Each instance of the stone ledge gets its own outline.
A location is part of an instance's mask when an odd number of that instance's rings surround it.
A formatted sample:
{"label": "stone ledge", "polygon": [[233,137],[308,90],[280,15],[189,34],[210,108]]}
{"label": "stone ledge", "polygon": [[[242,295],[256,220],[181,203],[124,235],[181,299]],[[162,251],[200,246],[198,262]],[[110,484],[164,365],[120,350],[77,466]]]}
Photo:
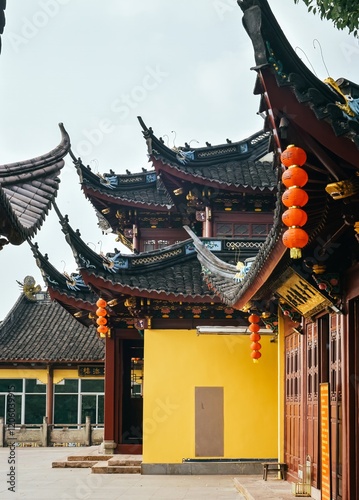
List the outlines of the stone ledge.
{"label": "stone ledge", "polygon": [[143,463],[141,467],[141,473],[144,475],[221,475],[262,475],[263,471],[263,465],[259,462],[185,462],[183,463],[174,463],[170,464],[164,463]]}
{"label": "stone ledge", "polygon": [[119,465],[111,466],[107,463],[98,463],[92,467],[91,472],[94,474],[141,474],[141,466],[135,466]]}
{"label": "stone ledge", "polygon": [[89,461],[91,460],[81,461],[72,460],[70,461],[56,461],[52,462],[52,468],[90,468],[97,464],[97,461]]}

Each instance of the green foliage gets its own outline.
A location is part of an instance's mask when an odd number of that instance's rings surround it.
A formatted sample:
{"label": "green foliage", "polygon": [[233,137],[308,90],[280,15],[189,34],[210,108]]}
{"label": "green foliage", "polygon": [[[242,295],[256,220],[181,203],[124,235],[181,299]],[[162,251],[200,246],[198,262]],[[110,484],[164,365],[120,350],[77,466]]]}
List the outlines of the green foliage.
{"label": "green foliage", "polygon": [[[313,14],[319,14],[321,18],[327,19],[332,21],[337,29],[342,30],[346,28],[355,36],[358,36],[359,22],[359,4],[358,0],[302,0],[307,6],[309,12],[313,12]],[[296,4],[300,0],[294,0]]]}

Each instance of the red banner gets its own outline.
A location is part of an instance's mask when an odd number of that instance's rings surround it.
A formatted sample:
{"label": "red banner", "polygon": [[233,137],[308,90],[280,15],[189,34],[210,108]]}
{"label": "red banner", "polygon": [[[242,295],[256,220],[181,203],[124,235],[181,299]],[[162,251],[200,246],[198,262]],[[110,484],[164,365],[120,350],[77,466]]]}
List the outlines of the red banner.
{"label": "red banner", "polygon": [[330,456],[330,452],[329,413],[329,383],[320,383],[320,433],[321,455],[321,465],[322,463],[321,471],[321,496],[322,500],[331,500],[331,485]]}

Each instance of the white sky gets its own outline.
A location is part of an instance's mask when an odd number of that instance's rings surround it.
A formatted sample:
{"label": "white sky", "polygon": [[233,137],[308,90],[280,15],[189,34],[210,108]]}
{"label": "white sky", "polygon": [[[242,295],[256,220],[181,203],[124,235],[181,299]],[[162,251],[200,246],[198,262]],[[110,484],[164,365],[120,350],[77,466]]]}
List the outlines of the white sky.
{"label": "white sky", "polygon": [[[28,159],[47,152],[59,143],[60,135],[57,124],[63,122],[71,137],[73,151],[95,170],[102,173],[111,168],[119,173],[140,171],[142,167],[148,167],[146,146],[136,116],[141,115],[148,126],[152,126],[157,135],[169,135],[171,146],[176,131],[176,146],[194,139],[202,146],[208,141],[214,144],[223,143],[227,137],[233,140],[242,139],[262,128],[262,121],[258,115],[259,98],[253,95],[255,77],[252,45],[242,25],[242,12],[234,0],[113,0],[8,0],[2,51],[0,58],[0,164]],[[330,75],[334,78],[345,77],[358,83],[359,42],[353,37],[336,30],[332,24],[308,13],[304,4],[295,5],[293,0],[270,0],[270,4],[292,45],[305,51],[319,78],[324,79],[327,75],[319,50],[313,48],[313,39],[319,40]],[[85,242],[92,242],[98,251],[112,250],[117,245],[114,235],[103,236],[97,227],[97,219],[91,206],[82,193],[73,163],[68,158],[60,176],[61,181],[57,203],[62,213],[69,215],[72,226],[79,229]],[[23,281],[25,275],[32,275],[43,287],[43,280],[28,245],[24,243],[21,247],[6,246],[0,254],[1,270],[0,320],[4,318],[21,293],[15,280]],[[74,272],[76,268],[71,251],[64,239],[56,214],[52,209],[36,238],[42,253],[48,253],[51,262],[61,271]]]}

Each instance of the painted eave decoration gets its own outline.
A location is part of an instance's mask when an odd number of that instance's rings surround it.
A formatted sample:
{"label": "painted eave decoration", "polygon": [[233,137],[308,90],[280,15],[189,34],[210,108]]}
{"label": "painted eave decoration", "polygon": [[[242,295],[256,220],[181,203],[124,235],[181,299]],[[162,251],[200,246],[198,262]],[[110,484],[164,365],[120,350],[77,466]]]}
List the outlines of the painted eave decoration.
{"label": "painted eave decoration", "polygon": [[303,277],[291,268],[288,268],[282,275],[280,279],[276,282],[275,287],[277,295],[305,318],[311,317],[315,315],[329,307],[333,306],[332,302],[315,288]]}

